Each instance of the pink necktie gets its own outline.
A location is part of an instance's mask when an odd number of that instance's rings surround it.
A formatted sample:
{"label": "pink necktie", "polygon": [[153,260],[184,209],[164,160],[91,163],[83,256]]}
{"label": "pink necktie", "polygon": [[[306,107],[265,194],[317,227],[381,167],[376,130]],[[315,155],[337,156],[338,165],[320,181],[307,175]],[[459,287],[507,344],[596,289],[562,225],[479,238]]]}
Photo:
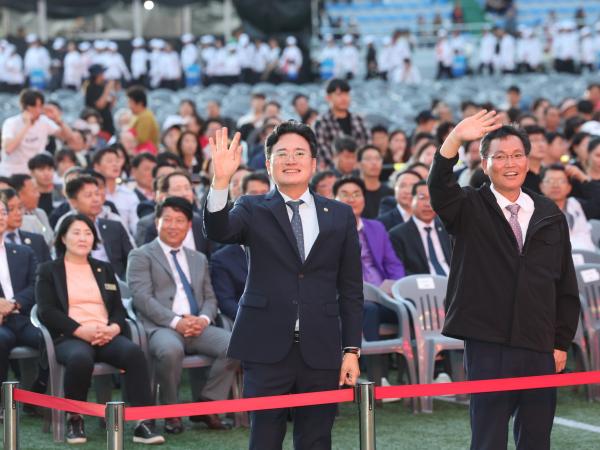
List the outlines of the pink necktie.
{"label": "pink necktie", "polygon": [[511,215],[509,220],[509,224],[513,232],[517,242],[519,252],[521,252],[523,247],[523,240],[522,231],[518,221],[518,212],[521,207],[517,204],[507,205],[506,208],[510,213]]}

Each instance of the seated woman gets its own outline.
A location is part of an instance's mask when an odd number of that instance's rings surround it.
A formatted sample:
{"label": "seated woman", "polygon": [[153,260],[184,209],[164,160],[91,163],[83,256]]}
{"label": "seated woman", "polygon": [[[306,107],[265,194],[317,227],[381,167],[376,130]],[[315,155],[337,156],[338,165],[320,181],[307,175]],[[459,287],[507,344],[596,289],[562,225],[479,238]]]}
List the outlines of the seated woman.
{"label": "seated woman", "polygon": [[[96,248],[98,237],[94,223],[87,217],[79,213],[65,217],[56,234],[56,260],[47,262],[39,266],[35,289],[40,321],[48,328],[54,340],[57,361],[65,367],[64,388],[66,398],[82,401],[86,400],[95,361],[107,363],[125,371],[125,385],[128,398],[133,406],[152,406],[152,397],[146,360],[142,350],[124,335],[126,313],[122,303],[116,278],[110,264],[89,257],[91,251]],[[154,421],[140,421],[135,428],[133,441],[146,444],[164,443],[164,438],[154,431]],[[73,444],[86,442],[83,419],[79,414],[68,414],[66,442]]]}

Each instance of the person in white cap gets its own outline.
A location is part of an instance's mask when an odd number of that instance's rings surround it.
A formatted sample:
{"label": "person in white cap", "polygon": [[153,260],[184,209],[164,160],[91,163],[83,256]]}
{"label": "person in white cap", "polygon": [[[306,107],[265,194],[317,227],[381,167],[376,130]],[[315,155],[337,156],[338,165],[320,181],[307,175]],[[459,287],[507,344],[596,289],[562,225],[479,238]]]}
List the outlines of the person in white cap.
{"label": "person in white cap", "polygon": [[496,49],[497,51],[495,55],[495,66],[503,73],[514,73],[516,68],[515,58],[516,56],[516,43],[514,37],[501,28],[497,28],[497,37],[499,41],[499,44]]}
{"label": "person in white cap", "polygon": [[392,45],[390,66],[389,70],[390,72],[403,66],[403,62],[406,58],[410,59],[412,55],[410,37],[407,30],[397,29],[392,36]]}
{"label": "person in white cap", "polygon": [[131,80],[131,75],[123,57],[119,52],[117,43],[110,40],[107,44],[107,62],[105,76],[106,80],[114,80],[117,91],[120,87],[122,80],[129,81]]}
{"label": "person in white cap", "polygon": [[516,69],[517,73],[527,73],[532,71],[528,66],[527,60],[528,50],[529,52],[528,43],[528,28],[523,25],[519,25],[517,30],[516,47],[516,55],[515,59],[517,68]]}
{"label": "person in white cap", "polygon": [[205,84],[219,83],[223,83],[224,72],[228,53],[224,46],[221,38],[216,38],[214,42],[213,52],[207,52],[206,54],[208,58],[206,62],[206,69],[207,77],[205,80]]}
{"label": "person in white cap", "polygon": [[1,73],[3,83],[7,92],[17,93],[22,89],[25,82],[25,77],[23,67],[23,61],[21,56],[16,52],[16,48],[13,44],[7,43],[5,46],[5,58]]}
{"label": "person in white cap", "polygon": [[293,36],[288,36],[286,39],[286,46],[282,53],[279,62],[279,67],[285,81],[295,82],[299,79],[300,71],[302,67],[303,59],[302,53],[297,45],[297,39]]}
{"label": "person in white cap", "polygon": [[415,85],[421,83],[422,78],[419,69],[413,64],[411,59],[407,58],[403,61],[403,65],[399,68],[394,69],[391,76],[391,81],[398,83],[411,85]]}
{"label": "person in white cap", "polygon": [[108,41],[100,39],[93,42],[94,53],[92,57],[92,64],[97,64],[102,66],[107,67],[109,62],[108,47]]}
{"label": "person in white cap", "polygon": [[50,69],[51,59],[48,50],[42,46],[38,36],[34,34],[30,34],[26,36],[26,41],[29,45],[24,57],[24,69],[28,84],[33,85],[37,87],[44,88],[50,77]]}
{"label": "person in white cap", "polygon": [[149,83],[151,88],[157,88],[161,84],[162,78],[162,71],[161,64],[163,61],[162,55],[163,51],[162,52],[165,42],[161,39],[151,39],[149,43],[151,49],[150,60],[150,70],[149,75],[150,79]]}
{"label": "person in white cap", "polygon": [[562,62],[562,69],[561,71],[569,73],[576,73],[577,69],[576,64],[579,60],[579,35],[574,22],[570,21],[565,21],[563,25],[563,33],[561,33],[563,41],[560,50],[559,58]]}
{"label": "person in white cap", "polygon": [[159,65],[161,72],[161,78],[160,87],[165,89],[178,90],[181,84],[182,72],[181,63],[179,55],[169,43],[165,43],[163,50],[159,57]]}
{"label": "person in white cap", "polygon": [[253,69],[255,73],[255,78],[257,82],[260,80],[266,80],[267,74],[268,76],[267,69],[269,63],[270,49],[266,42],[259,38],[255,38],[254,45],[256,49],[256,53],[255,60],[253,65]]}
{"label": "person in white cap", "polygon": [[206,86],[210,84],[214,75],[213,68],[213,64],[210,62],[214,60],[216,54],[215,41],[214,36],[210,35],[203,35],[200,41],[201,45],[200,54],[200,61],[202,72],[203,84]]}
{"label": "person in white cap", "polygon": [[484,26],[482,32],[482,36],[480,40],[479,51],[479,61],[478,74],[483,74],[486,70],[490,75],[494,73],[493,61],[497,40],[495,35],[490,30],[489,26]]}
{"label": "person in white cap", "polygon": [[385,36],[382,42],[382,46],[377,55],[379,75],[383,80],[387,80],[393,69],[392,60],[392,40],[391,36]]}
{"label": "person in white cap", "polygon": [[596,65],[596,50],[594,44],[594,40],[592,36],[591,29],[587,26],[580,29],[581,39],[580,43],[581,51],[581,60],[580,64],[581,70],[586,69],[590,72],[594,72]]}
{"label": "person in white cap", "polygon": [[133,84],[147,86],[147,80],[149,54],[145,48],[145,42],[143,38],[137,37],[132,40],[133,51],[132,51],[130,63]]}
{"label": "person in white cap", "polygon": [[48,87],[51,90],[55,90],[62,87],[62,81],[64,74],[64,67],[63,63],[66,53],[66,39],[60,36],[55,38],[52,44],[50,75],[50,81]]}
{"label": "person in white cap", "polygon": [[225,84],[230,86],[240,81],[241,73],[241,68],[239,59],[237,51],[237,45],[232,42],[225,45],[225,58],[224,65],[222,71],[223,74],[222,79]]}
{"label": "person in white cap", "polygon": [[268,42],[269,49],[267,69],[264,78],[268,81],[273,83],[279,81],[279,61],[281,53],[281,49],[278,40],[275,38],[270,38]]}
{"label": "person in white cap", "polygon": [[452,48],[448,39],[446,30],[440,29],[437,34],[438,39],[435,47],[436,59],[438,64],[438,68],[436,76],[436,79],[441,79],[452,78],[452,69],[453,57]]}
{"label": "person in white cap", "polygon": [[92,64],[95,55],[95,51],[89,41],[84,41],[78,44],[78,49],[81,55],[82,64],[83,68],[83,78],[86,79],[89,77],[89,68]]}
{"label": "person in white cap", "polygon": [[247,34],[243,33],[239,35],[236,51],[241,71],[241,81],[244,83],[252,84],[256,82],[258,78],[254,70],[254,63],[256,56],[256,49],[254,45]]}
{"label": "person in white cap", "polygon": [[185,83],[186,87],[196,86],[200,84],[201,74],[199,56],[199,50],[194,40],[194,36],[190,33],[186,33],[181,36],[182,45],[183,44],[180,56],[181,64],[184,75]]}
{"label": "person in white cap", "polygon": [[84,65],[83,59],[74,42],[69,42],[67,48],[67,53],[65,56],[64,63],[63,87],[74,90],[79,90],[80,88],[87,69]]}
{"label": "person in white cap", "polygon": [[340,61],[340,50],[338,47],[332,34],[328,34],[323,37],[326,44],[321,50],[318,60],[320,67],[320,74],[321,80],[328,80],[334,77],[338,72],[337,66]]}
{"label": "person in white cap", "polygon": [[354,79],[358,74],[360,62],[360,56],[358,50],[354,44],[352,35],[346,34],[342,39],[344,45],[342,47],[340,51],[340,59],[339,63],[340,71],[340,76],[348,80]]}

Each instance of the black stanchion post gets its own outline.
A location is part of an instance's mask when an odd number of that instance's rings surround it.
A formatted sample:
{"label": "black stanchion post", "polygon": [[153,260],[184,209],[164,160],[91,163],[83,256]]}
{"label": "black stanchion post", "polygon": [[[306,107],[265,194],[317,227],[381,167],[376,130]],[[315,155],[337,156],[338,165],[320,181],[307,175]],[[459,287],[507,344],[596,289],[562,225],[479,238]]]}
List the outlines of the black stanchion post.
{"label": "black stanchion post", "polygon": [[3,450],[17,450],[20,448],[19,441],[19,435],[18,431],[19,421],[18,406],[14,398],[14,389],[18,387],[18,382],[2,382],[2,403],[4,411],[4,423],[3,446]]}
{"label": "black stanchion post", "polygon": [[376,450],[375,423],[375,401],[374,382],[361,382],[356,385],[355,390],[355,400],[358,404],[359,416],[360,450]]}
{"label": "black stanchion post", "polygon": [[106,405],[105,415],[107,432],[107,450],[123,450],[124,446],[124,402],[108,402]]}

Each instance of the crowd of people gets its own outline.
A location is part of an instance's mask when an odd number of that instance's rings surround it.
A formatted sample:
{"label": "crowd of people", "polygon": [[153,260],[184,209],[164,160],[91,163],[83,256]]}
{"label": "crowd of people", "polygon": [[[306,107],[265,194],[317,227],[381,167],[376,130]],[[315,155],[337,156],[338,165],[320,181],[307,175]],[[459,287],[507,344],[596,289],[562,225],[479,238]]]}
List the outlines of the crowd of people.
{"label": "crowd of people", "polygon": [[[277,158],[288,161],[305,158],[304,149],[282,154],[266,152],[264,142],[284,122],[278,103],[257,92],[252,97],[249,113],[239,118],[222,117],[215,101],[203,119],[192,100],[182,101],[178,113],[159,127],[143,86],[132,86],[126,91],[129,108],[113,118],[104,67],[91,65],[90,76],[96,80],[88,90],[81,118],[70,124],[63,121],[60,105],[46,102],[42,92],[28,88],[20,93],[21,112],[2,124],[0,172],[0,382],[8,379],[10,350],[17,345],[41,346],[40,334],[29,321],[30,309],[37,304],[39,318],[54,337],[57,360],[65,366],[65,396],[75,400],[86,400],[94,362],[106,362],[124,370],[128,401],[133,405],[152,405],[154,384],[159,383],[161,404],[178,403],[183,358],[189,354],[207,355],[214,359],[204,385],[191,384],[195,402],[228,399],[239,364],[225,355],[230,336],[222,321],[235,321],[248,274],[248,256],[239,244],[222,245],[208,239],[203,231],[203,207],[213,176],[210,143],[227,130],[230,138],[240,132],[243,163],[231,178],[226,201],[233,203],[244,196],[265,195],[273,188],[271,176],[265,169]],[[590,84],[579,100],[538,98],[525,105],[517,85],[508,89],[506,105],[481,105],[465,99],[458,115],[440,101],[416,115],[414,130],[390,130],[381,125],[370,126],[352,106],[350,84],[336,77],[326,84],[324,95],[330,108],[317,115],[306,96],[296,95],[293,106],[297,116],[314,130],[318,152],[311,187],[314,193],[350,205],[358,231],[363,280],[389,292],[394,281],[411,274],[448,275],[452,253],[451,238],[432,208],[426,182],[434,156],[457,122],[484,109],[497,110],[503,123],[514,123],[529,136],[531,151],[520,157],[528,159],[529,169],[524,187],[552,199],[567,218],[573,249],[595,250],[589,219],[600,219],[600,84]],[[453,174],[461,186],[480,187],[488,179],[482,168],[479,140],[463,144]],[[128,286],[138,318],[148,336],[148,355],[129,340],[120,290],[121,282]],[[363,339],[379,340],[379,323],[396,321],[395,312],[367,300],[364,305]],[[133,440],[150,444],[165,440],[153,421],[141,421],[135,428]],[[86,440],[82,415],[67,415],[67,442],[80,443]],[[212,429],[226,430],[229,423],[214,415],[190,417]],[[47,366],[42,360],[32,390],[45,393],[48,380]],[[182,433],[185,427],[181,418],[165,419],[165,433]],[[369,369],[382,361],[365,359],[369,376],[378,371]],[[153,371],[147,371],[146,358],[152,362]]]}

